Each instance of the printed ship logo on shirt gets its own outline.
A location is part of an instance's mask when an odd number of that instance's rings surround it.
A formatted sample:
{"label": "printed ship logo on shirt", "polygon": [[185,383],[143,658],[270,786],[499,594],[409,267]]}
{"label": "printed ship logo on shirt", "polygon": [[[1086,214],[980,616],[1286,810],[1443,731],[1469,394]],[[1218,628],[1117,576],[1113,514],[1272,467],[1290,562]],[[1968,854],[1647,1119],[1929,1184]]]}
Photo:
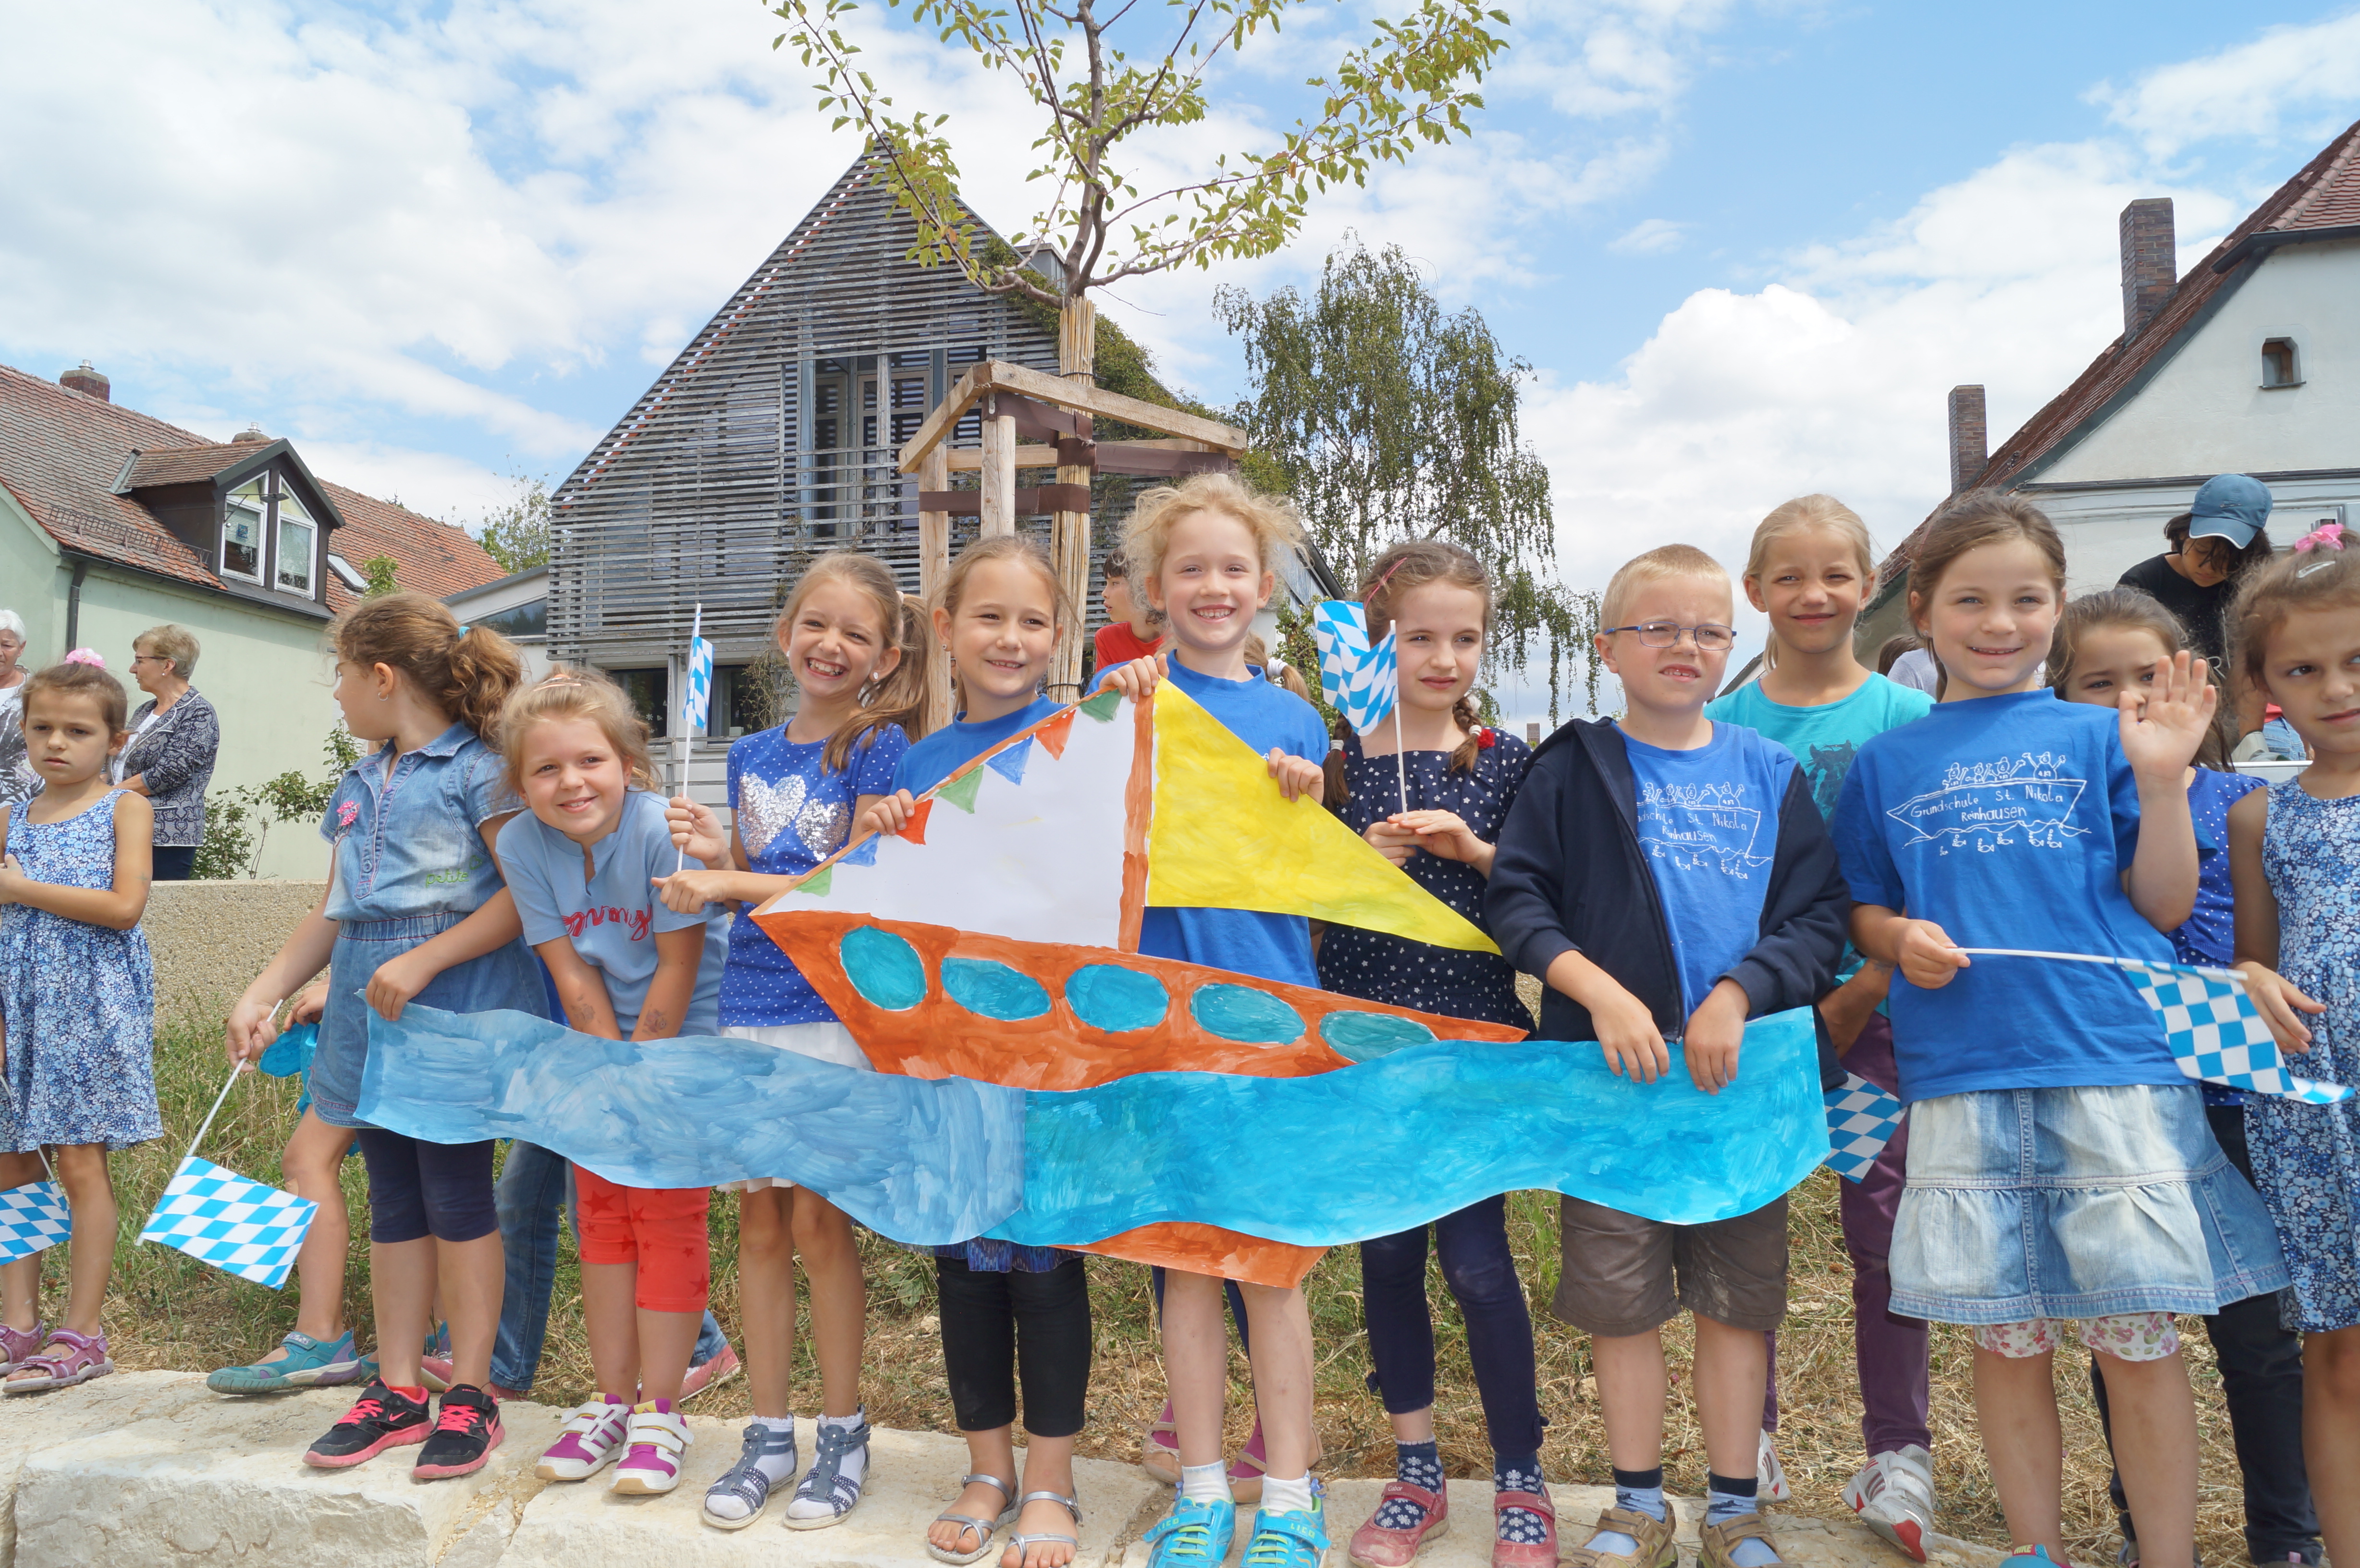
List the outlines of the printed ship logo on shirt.
{"label": "printed ship logo on shirt", "polygon": [[2021,844],[2038,848],[2061,848],[2067,838],[2088,833],[2069,821],[2088,782],[2061,773],[2068,759],[2044,751],[1985,763],[1950,765],[1939,789],[1911,798],[1888,810],[1887,815],[1914,833],[1904,845],[1936,841],[1942,855],[1971,844],[1983,854]]}
{"label": "printed ship logo on shirt", "polygon": [[1667,860],[1681,870],[1713,869],[1742,878],[1750,878],[1753,869],[1769,865],[1771,857],[1754,854],[1761,822],[1760,811],[1742,805],[1743,785],[1641,785],[1638,805],[1638,837],[1653,856]]}

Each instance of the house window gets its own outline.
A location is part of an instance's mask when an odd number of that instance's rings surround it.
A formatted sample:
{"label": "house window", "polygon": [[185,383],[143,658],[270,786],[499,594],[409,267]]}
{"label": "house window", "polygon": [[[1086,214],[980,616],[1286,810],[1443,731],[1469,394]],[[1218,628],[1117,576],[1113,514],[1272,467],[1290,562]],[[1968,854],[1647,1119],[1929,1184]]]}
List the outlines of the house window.
{"label": "house window", "polygon": [[722,665],[716,670],[706,738],[719,740],[732,739],[763,728],[769,721],[771,704],[761,686],[767,666]]}
{"label": "house window", "polygon": [[224,512],[219,571],[224,575],[261,582],[268,501],[266,474],[237,488],[228,498]]}
{"label": "house window", "polygon": [[276,583],[279,588],[311,597],[314,593],[317,527],[293,493],[281,483],[277,485],[277,533]]}
{"label": "house window", "polygon": [[2261,386],[2265,388],[2292,387],[2301,384],[2299,353],[2296,341],[2287,336],[2267,339],[2262,347],[2262,368]]}
{"label": "house window", "polygon": [[660,739],[669,735],[669,670],[662,667],[610,670],[606,672],[629,697],[638,714],[647,724],[651,737]]}

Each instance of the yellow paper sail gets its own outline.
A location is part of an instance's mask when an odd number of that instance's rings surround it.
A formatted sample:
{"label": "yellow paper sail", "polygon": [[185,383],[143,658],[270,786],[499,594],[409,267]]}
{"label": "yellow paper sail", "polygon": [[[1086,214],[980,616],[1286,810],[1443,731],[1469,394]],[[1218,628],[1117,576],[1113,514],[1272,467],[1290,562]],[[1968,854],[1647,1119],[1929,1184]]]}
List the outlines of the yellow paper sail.
{"label": "yellow paper sail", "polygon": [[1266,762],[1172,681],[1155,690],[1154,798],[1149,834],[1147,904],[1300,915],[1450,949],[1496,953],[1497,947],[1481,930],[1434,898],[1311,797],[1285,801],[1269,774]]}

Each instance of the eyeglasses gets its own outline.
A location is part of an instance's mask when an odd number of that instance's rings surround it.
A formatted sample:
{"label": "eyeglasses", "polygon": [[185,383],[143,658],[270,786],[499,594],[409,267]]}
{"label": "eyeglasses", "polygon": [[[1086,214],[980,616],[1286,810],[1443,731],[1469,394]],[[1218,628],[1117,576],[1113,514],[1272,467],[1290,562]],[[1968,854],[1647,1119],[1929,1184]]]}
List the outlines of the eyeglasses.
{"label": "eyeglasses", "polygon": [[167,656],[144,654],[135,650],[130,661],[134,665],[147,661],[171,663],[170,659]]}
{"label": "eyeglasses", "polygon": [[1723,652],[1733,648],[1735,637],[1733,629],[1724,625],[1707,623],[1692,626],[1684,626],[1671,621],[1652,621],[1642,624],[1605,629],[1603,635],[1609,636],[1626,631],[1637,633],[1643,646],[1657,648],[1668,648],[1677,646],[1684,634],[1691,637],[1699,651]]}

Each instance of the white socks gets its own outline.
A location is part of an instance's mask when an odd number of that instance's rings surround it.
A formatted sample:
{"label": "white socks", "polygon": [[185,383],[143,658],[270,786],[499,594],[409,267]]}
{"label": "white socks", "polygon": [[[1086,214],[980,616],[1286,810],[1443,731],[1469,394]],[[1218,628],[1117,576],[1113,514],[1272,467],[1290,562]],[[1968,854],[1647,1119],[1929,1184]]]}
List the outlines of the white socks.
{"label": "white socks", "polygon": [[1263,1512],[1311,1511],[1315,1505],[1311,1479],[1307,1474],[1293,1479],[1284,1479],[1265,1475],[1259,1508]]}
{"label": "white socks", "polygon": [[1196,1502],[1231,1501],[1233,1497],[1225,1462],[1218,1462],[1205,1465],[1182,1467],[1179,1491],[1182,1499]]}
{"label": "white socks", "polygon": [[[808,1497],[799,1494],[789,1502],[786,1512],[792,1519],[819,1519],[835,1517],[839,1511],[835,1506],[833,1487],[826,1496]],[[847,1450],[838,1461],[838,1475],[850,1484],[856,1499],[864,1485],[868,1451],[865,1444]],[[831,1429],[845,1430],[859,1428],[865,1419],[865,1411],[858,1409],[853,1415],[842,1418],[821,1415],[816,1423],[822,1432]]]}

